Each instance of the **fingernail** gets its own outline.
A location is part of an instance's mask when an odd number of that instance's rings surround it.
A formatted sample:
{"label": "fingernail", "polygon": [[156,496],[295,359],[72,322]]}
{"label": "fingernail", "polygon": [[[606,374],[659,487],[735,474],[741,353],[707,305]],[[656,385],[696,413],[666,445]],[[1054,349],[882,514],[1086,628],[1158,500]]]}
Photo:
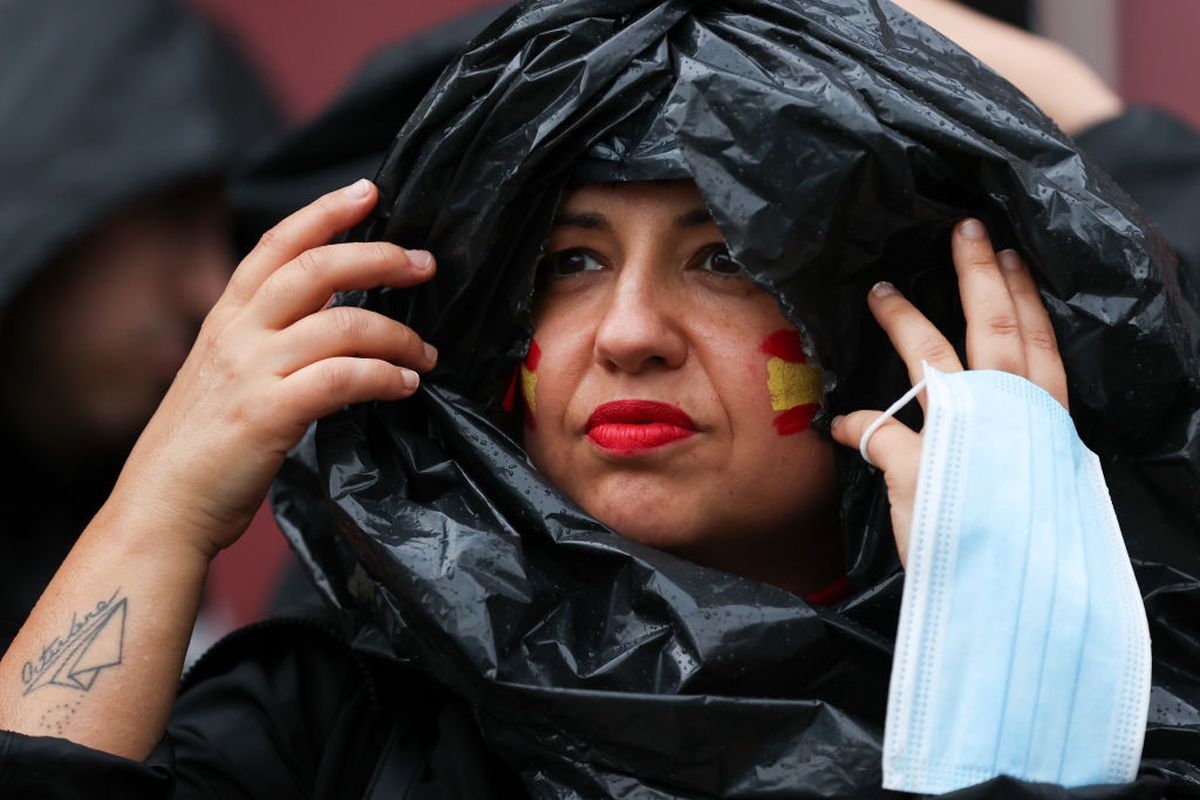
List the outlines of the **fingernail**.
{"label": "fingernail", "polygon": [[406,389],[413,392],[419,385],[420,379],[417,373],[411,370],[405,369],[401,369],[401,377]]}
{"label": "fingernail", "polygon": [[845,417],[844,415],[837,415],[832,418],[831,423],[831,430],[836,429],[843,421]]}
{"label": "fingernail", "polygon": [[434,261],[432,254],[427,251],[421,250],[409,250],[408,253],[411,265],[421,271],[427,271],[432,268]]}
{"label": "fingernail", "polygon": [[1021,266],[1021,260],[1015,249],[1005,249],[997,254],[997,260],[1001,267],[1008,270],[1018,270]]}
{"label": "fingernail", "polygon": [[359,199],[364,198],[369,195],[372,185],[370,181],[364,178],[359,180],[345,188],[345,192],[348,197]]}
{"label": "fingernail", "polygon": [[886,281],[880,281],[871,288],[870,294],[878,298],[884,298],[898,293],[894,285]]}
{"label": "fingernail", "polygon": [[968,218],[960,223],[959,230],[962,235],[970,238],[981,239],[986,238],[987,234],[985,226],[978,219]]}
{"label": "fingernail", "polygon": [[426,360],[432,362],[436,362],[438,355],[438,351],[434,346],[428,343],[424,343],[423,347]]}

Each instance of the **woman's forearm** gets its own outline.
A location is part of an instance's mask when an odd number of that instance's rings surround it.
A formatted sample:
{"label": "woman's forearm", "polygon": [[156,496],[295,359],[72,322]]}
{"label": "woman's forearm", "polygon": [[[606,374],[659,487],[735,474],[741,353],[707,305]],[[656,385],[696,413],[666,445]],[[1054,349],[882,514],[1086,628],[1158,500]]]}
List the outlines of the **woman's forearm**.
{"label": "woman's forearm", "polygon": [[363,220],[378,196],[373,184],[363,181],[318,199],[277,225],[243,261],[203,325],[194,348],[131,453],[110,498],[83,533],[0,664],[0,728],[32,735],[54,735],[115,754],[142,760],[162,736],[211,558],[243,533],[286,454],[313,421],[350,403],[407,398],[436,361],[436,351],[403,324],[358,308],[325,308],[328,298],[339,291],[377,286],[400,288],[428,281],[436,270],[431,254],[382,243],[323,244]]}
{"label": "woman's forearm", "polygon": [[402,323],[357,308],[326,308],[328,297],[340,291],[378,286],[401,288],[428,281],[436,270],[431,254],[382,243],[324,244],[364,219],[378,197],[374,185],[364,180],[323,197],[279,223],[242,261],[222,296],[207,317],[191,353],[131,453],[109,499],[69,555],[0,664],[0,727],[26,734],[60,736],[91,747],[135,759],[145,758],[162,736],[211,557],[241,536],[287,453],[312,422],[350,403],[407,398],[436,361],[436,351]]}
{"label": "woman's forearm", "polygon": [[110,504],[97,515],[59,570],[0,664],[0,727],[28,735],[59,737],[137,761],[146,757],[161,738],[178,683],[185,651],[199,605],[208,563],[207,556],[194,548],[180,545],[151,518]]}

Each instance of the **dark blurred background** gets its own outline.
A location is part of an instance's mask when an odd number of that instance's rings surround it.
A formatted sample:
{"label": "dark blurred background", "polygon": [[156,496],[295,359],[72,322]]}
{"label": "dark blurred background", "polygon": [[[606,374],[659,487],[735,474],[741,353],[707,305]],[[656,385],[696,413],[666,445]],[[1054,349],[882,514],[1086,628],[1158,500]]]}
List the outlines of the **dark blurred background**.
{"label": "dark blurred background", "polygon": [[[488,0],[440,0],[436,3],[389,0],[360,0],[344,3],[314,0],[191,0],[196,6],[208,11],[236,35],[276,87],[282,104],[295,120],[309,116],[328,100],[366,54],[385,44],[462,13],[492,5]],[[1200,124],[1200,81],[1196,81],[1193,52],[1200,37],[1200,4],[1194,0],[971,0],[968,4],[999,18],[1036,30],[1062,42],[1081,55],[1130,102],[1165,106]]]}

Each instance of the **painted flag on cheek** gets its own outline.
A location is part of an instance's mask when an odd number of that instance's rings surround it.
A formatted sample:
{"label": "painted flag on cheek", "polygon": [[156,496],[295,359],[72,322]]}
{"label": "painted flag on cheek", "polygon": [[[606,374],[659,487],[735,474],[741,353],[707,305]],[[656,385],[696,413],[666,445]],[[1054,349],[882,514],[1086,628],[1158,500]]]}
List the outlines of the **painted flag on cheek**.
{"label": "painted flag on cheek", "polygon": [[536,430],[536,402],[537,370],[541,355],[540,348],[535,340],[531,340],[529,351],[520,369],[520,384],[525,407],[526,424],[530,430]]}
{"label": "painted flag on cheek", "polygon": [[783,329],[770,334],[759,349],[770,357],[767,362],[767,383],[770,394],[772,409],[775,413],[773,424],[778,434],[784,436],[799,433],[809,429],[812,419],[819,407],[822,394],[822,384],[820,371],[807,363],[799,333],[791,329]]}

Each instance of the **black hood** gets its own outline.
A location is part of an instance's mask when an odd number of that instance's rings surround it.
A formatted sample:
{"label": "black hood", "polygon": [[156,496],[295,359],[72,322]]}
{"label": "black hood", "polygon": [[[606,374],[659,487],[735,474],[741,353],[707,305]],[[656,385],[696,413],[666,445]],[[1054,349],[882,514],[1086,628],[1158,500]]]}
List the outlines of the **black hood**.
{"label": "black hood", "polygon": [[0,314],[32,275],[109,215],[136,199],[193,179],[223,176],[254,141],[270,130],[276,117],[272,103],[253,74],[227,40],[202,19],[171,0],[6,0],[0,4],[0,231]]}
{"label": "black hood", "polygon": [[[865,292],[876,280],[891,280],[960,344],[964,327],[949,252],[948,230],[963,215],[981,216],[1000,244],[1020,248],[1037,275],[1062,345],[1076,422],[1103,461],[1149,608],[1157,662],[1145,770],[1200,781],[1200,761],[1182,756],[1200,697],[1196,663],[1200,511],[1200,324],[1177,284],[1175,260],[1138,211],[1025,97],[932,30],[884,1],[854,0],[685,1],[547,0],[522,4],[489,27],[442,76],[405,125],[380,171],[381,204],[356,236],[428,248],[439,258],[438,277],[415,290],[351,293],[340,299],[400,318],[439,347],[441,363],[414,400],[353,407],[319,422],[286,465],[273,495],[282,525],[328,599],[371,620],[362,641],[418,665],[474,705],[485,739],[540,797],[880,797],[880,741],[901,580],[881,476],[847,450],[839,454],[847,564],[855,596],[825,609],[772,587],[696,566],[608,531],[542,478],[502,429],[501,395],[529,343],[535,265],[563,186],[594,173],[633,180],[675,175],[680,165],[695,180],[736,258],[811,336],[830,386],[825,413],[886,405],[908,387],[905,369],[865,310]],[[1007,783],[965,792],[971,797],[1032,797]]]}

